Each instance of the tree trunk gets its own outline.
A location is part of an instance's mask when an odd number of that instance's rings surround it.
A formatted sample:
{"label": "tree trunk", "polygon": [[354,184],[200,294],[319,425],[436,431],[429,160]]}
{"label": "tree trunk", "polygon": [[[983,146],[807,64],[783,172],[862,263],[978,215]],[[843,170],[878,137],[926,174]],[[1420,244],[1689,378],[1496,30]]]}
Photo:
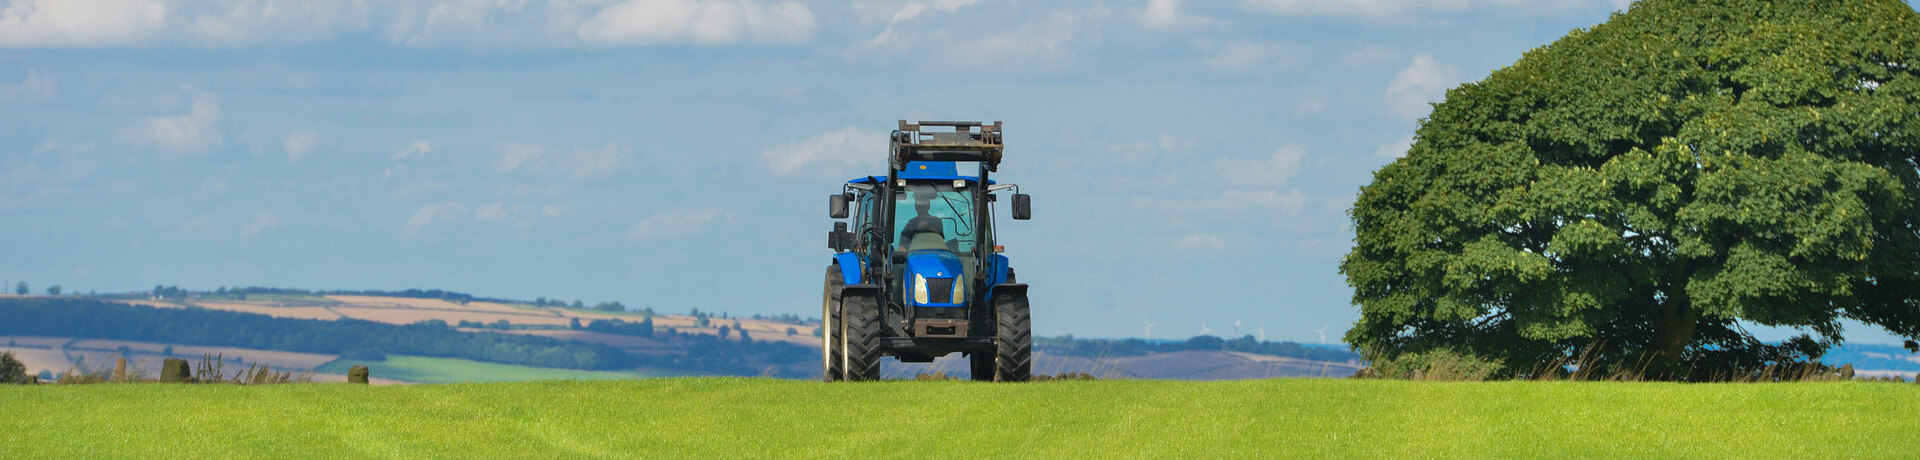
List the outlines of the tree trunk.
{"label": "tree trunk", "polygon": [[1660,374],[1670,374],[1678,370],[1681,353],[1690,342],[1702,312],[1693,306],[1686,289],[1687,281],[1690,277],[1690,266],[1684,261],[1675,261],[1672,267],[1666,299],[1656,317],[1651,351],[1655,353],[1654,362],[1649,362],[1650,370]]}

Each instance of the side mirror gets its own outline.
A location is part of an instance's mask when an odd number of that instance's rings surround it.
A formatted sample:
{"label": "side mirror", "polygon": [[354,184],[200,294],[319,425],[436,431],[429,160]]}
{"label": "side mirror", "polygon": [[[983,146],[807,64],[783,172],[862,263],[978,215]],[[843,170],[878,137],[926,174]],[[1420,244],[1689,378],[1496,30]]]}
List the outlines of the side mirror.
{"label": "side mirror", "polygon": [[847,194],[835,194],[830,196],[830,217],[836,219],[845,218],[849,216],[849,200]]}
{"label": "side mirror", "polygon": [[1014,194],[1012,202],[1012,217],[1016,220],[1027,220],[1031,218],[1030,195],[1024,194]]}

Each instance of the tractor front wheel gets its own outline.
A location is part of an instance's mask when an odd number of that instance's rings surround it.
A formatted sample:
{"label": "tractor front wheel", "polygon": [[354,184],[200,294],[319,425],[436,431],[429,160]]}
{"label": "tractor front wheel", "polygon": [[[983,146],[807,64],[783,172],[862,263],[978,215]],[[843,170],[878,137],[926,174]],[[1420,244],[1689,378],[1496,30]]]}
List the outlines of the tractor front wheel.
{"label": "tractor front wheel", "polygon": [[840,300],[841,320],[843,324],[842,345],[844,378],[848,381],[878,380],[880,376],[880,362],[882,355],[880,348],[880,336],[883,325],[881,308],[877,297],[870,295],[842,296]]}
{"label": "tractor front wheel", "polygon": [[1031,379],[1031,322],[1028,299],[1024,295],[999,297],[994,300],[994,307],[997,320],[995,340],[996,351],[993,359],[995,371],[994,380],[1002,382],[1023,382]]}
{"label": "tractor front wheel", "polygon": [[839,381],[844,379],[842,351],[839,338],[840,316],[837,298],[844,283],[838,265],[828,268],[824,283],[822,323],[820,327],[822,343],[823,365],[823,378],[827,381]]}

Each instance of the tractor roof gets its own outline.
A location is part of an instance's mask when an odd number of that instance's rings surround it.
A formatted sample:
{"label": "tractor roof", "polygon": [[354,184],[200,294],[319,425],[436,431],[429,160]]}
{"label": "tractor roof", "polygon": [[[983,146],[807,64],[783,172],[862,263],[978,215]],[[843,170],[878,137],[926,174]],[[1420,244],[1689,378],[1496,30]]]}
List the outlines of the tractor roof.
{"label": "tractor roof", "polygon": [[[956,163],[952,162],[911,162],[898,174],[899,178],[909,180],[965,180],[971,182],[978,182],[978,176],[963,176],[958,173]],[[878,183],[886,180],[885,176],[868,176],[847,181],[848,183],[865,184]],[[994,180],[988,180],[987,184],[994,184]]]}

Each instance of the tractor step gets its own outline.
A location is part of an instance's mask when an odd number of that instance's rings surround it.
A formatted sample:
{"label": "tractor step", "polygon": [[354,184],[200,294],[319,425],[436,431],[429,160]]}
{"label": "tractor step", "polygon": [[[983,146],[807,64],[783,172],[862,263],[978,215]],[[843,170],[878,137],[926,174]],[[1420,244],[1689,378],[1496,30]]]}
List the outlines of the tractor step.
{"label": "tractor step", "polygon": [[944,338],[882,337],[880,341],[880,348],[887,353],[902,352],[928,354],[937,356],[952,352],[960,351],[992,350],[995,346],[994,339],[984,337],[976,338],[968,337]]}

